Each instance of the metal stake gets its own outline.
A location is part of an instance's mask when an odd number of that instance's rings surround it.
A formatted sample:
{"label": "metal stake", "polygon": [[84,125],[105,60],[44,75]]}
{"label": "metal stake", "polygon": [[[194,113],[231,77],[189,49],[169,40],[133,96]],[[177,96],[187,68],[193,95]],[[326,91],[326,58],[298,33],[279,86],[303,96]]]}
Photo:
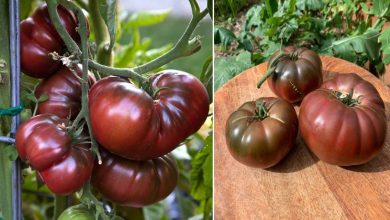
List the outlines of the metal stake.
{"label": "metal stake", "polygon": [[[19,20],[19,0],[10,0],[9,6],[10,22],[10,49],[11,91],[11,106],[20,106],[20,43]],[[21,174],[20,163],[19,158],[13,162],[12,167],[12,220],[22,220],[21,201]],[[20,123],[20,114],[12,117],[11,132],[11,138],[15,138],[16,131]]]}

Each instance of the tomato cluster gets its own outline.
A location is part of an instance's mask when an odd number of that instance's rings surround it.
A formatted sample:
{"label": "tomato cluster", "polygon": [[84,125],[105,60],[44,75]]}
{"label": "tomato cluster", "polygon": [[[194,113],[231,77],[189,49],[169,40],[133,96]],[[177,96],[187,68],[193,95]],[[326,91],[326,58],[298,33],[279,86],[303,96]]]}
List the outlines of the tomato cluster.
{"label": "tomato cluster", "polygon": [[[362,164],[367,162],[377,155],[383,147],[387,129],[385,109],[384,103],[374,86],[355,74],[336,74],[333,78],[322,83],[322,64],[317,54],[309,50],[289,47],[284,49],[282,53],[278,51],[271,57],[269,67],[273,71],[267,82],[274,93],[282,98],[261,98],[256,101],[246,102],[230,115],[227,121],[225,133],[227,145],[232,156],[241,163],[249,166],[267,168],[277,164],[287,153],[293,147],[297,133],[298,121],[301,137],[311,151],[321,160],[328,163],[341,166],[349,166]],[[300,101],[299,120],[292,105],[287,102],[294,103]]]}
{"label": "tomato cluster", "polygon": [[[52,58],[50,54],[55,52],[61,55],[66,49],[64,43],[51,22],[46,4],[34,11],[32,16],[21,22],[21,63],[23,72],[31,76],[42,79],[35,88],[34,94],[37,100],[42,100],[37,105],[37,115],[24,122],[17,131],[16,145],[20,158],[30,165],[52,192],[62,195],[68,195],[78,190],[88,181],[106,198],[121,205],[139,207],[152,204],[168,196],[175,188],[178,178],[178,172],[175,159],[168,154],[189,136],[198,130],[207,118],[209,109],[209,99],[206,89],[200,81],[191,74],[176,70],[166,70],[150,76],[148,81],[143,83],[140,88],[125,78],[109,76],[97,81],[93,75],[89,73],[88,103],[92,132],[99,144],[99,150],[102,160],[98,162],[91,150],[89,137],[83,132],[84,127],[82,123],[71,125],[68,120],[74,120],[81,110],[82,85],[80,79],[83,70],[77,64],[70,67],[62,66],[60,62]],[[77,19],[72,12],[60,5],[56,8],[61,21],[72,38],[79,43],[80,37],[77,32]]]}

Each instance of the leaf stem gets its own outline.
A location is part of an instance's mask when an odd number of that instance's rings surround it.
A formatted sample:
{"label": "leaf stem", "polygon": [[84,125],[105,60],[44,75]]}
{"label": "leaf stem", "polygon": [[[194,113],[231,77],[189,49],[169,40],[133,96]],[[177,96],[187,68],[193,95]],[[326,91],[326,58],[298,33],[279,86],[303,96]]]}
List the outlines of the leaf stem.
{"label": "leaf stem", "polygon": [[56,220],[67,207],[67,196],[63,196],[55,195],[55,200],[54,213],[53,220]]}
{"label": "leaf stem", "polygon": [[165,54],[149,62],[137,67],[131,69],[138,73],[143,74],[151,71],[152,70],[162,66],[180,57],[188,56],[196,52],[200,49],[201,45],[200,39],[196,37],[189,40],[194,30],[197,26],[200,21],[207,15],[209,9],[205,9],[201,12],[197,12],[196,7],[197,6],[193,6],[193,0],[189,0],[193,9],[193,15],[191,20],[185,31],[181,37],[177,42],[173,48]]}
{"label": "leaf stem", "polygon": [[57,0],[46,0],[47,5],[50,17],[51,20],[55,28],[60,36],[64,42],[66,46],[73,56],[74,54],[75,58],[80,56],[81,52],[77,44],[71,37],[65,28],[62,24],[57,11],[57,7],[58,3]]}
{"label": "leaf stem", "polygon": [[112,48],[109,47],[110,41],[110,36],[107,28],[105,22],[100,13],[99,6],[99,0],[89,0],[88,3],[90,16],[91,18],[91,23],[94,31],[96,44],[97,46],[97,54],[96,58],[97,62],[101,63],[105,65],[110,66],[112,65]]}

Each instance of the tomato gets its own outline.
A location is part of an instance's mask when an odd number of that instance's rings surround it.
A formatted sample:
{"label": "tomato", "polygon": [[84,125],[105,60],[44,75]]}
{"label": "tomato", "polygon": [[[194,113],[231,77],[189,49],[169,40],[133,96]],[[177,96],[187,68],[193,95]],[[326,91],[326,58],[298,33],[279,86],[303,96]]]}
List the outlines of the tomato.
{"label": "tomato", "polygon": [[305,48],[287,47],[283,49],[284,55],[280,55],[279,51],[276,52],[270,57],[268,69],[274,68],[272,75],[267,80],[269,86],[276,95],[292,103],[301,101],[305,95],[321,86],[323,80],[322,77],[322,63],[319,56],[315,52]]}
{"label": "tomato", "polygon": [[[24,73],[34,77],[41,78],[47,77],[55,72],[61,65],[60,61],[53,60],[49,53],[56,52],[61,55],[65,47],[64,43],[51,22],[46,4],[37,8],[31,16],[21,22],[20,27],[20,40],[21,68]],[[78,42],[80,41],[80,37],[77,32],[76,28],[78,23],[74,13],[59,5],[57,9],[61,22],[73,39]]]}
{"label": "tomato", "polygon": [[58,219],[59,220],[95,220],[95,216],[93,212],[90,210],[84,205],[75,205],[77,206],[72,206],[68,208],[63,212],[61,214]]}
{"label": "tomato", "polygon": [[341,74],[328,81],[324,82],[321,88],[314,91],[306,96],[301,104],[299,118],[301,136],[312,152],[323,161],[332,164],[344,166],[356,165],[366,163],[379,153],[383,146],[386,134],[386,119],[384,103],[375,87],[371,84],[355,74]]}
{"label": "tomato", "polygon": [[93,175],[91,180],[94,187],[105,197],[111,201],[125,206],[140,207],[152,204],[161,200],[168,196],[176,186],[178,178],[178,172],[174,158],[168,154],[164,156],[151,160],[141,161],[136,161],[130,160],[117,156],[106,151],[101,151],[102,160],[102,164],[100,165],[96,163],[94,168]]}
{"label": "tomato", "polygon": [[[50,113],[56,115],[61,118],[74,118],[79,112],[81,108],[81,85],[80,81],[76,77],[66,66],[62,66],[56,73],[45,79],[40,82],[36,88],[35,92],[35,96],[38,98],[44,94],[48,96],[47,100],[39,103],[38,106],[37,114]],[[92,85],[96,81],[93,75],[91,73],[89,76],[89,84]],[[75,70],[80,77],[82,76],[82,72],[81,67],[76,65]]]}
{"label": "tomato", "polygon": [[293,107],[286,101],[282,99],[272,97],[268,97],[246,102],[230,115],[227,121],[226,126],[225,134],[227,145],[231,155],[238,161],[243,164],[249,166],[263,168],[268,168],[277,164],[280,160],[284,158],[289,151],[294,145],[298,129],[298,121],[296,113]]}
{"label": "tomato", "polygon": [[113,153],[126,158],[136,160],[143,160],[157,158],[173,150],[175,147],[200,128],[208,116],[209,102],[207,91],[201,82],[195,77],[185,72],[174,70],[166,70],[155,75],[150,79],[151,87],[154,92],[158,91],[155,98],[133,84],[124,79],[117,77],[107,77],[97,82],[89,91],[89,106],[92,130],[98,142],[106,149]]}
{"label": "tomato", "polygon": [[50,114],[43,114],[31,118],[22,124],[17,131],[16,138],[16,147],[19,155],[22,160],[26,160],[38,173],[44,182],[52,192],[61,195],[67,195],[79,190],[90,177],[92,172],[94,161],[93,155],[86,144],[81,144],[73,143],[74,140],[69,136],[64,125],[64,120]]}

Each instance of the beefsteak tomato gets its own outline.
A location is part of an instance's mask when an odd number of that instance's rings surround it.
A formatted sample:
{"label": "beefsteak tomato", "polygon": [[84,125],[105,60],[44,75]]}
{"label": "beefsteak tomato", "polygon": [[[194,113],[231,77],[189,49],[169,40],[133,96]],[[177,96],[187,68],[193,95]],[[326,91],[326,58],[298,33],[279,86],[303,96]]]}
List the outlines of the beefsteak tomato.
{"label": "beefsteak tomato", "polygon": [[286,156],[290,149],[294,146],[298,129],[298,119],[295,111],[291,104],[281,98],[268,97],[266,98],[261,98],[255,101],[246,102],[230,115],[226,123],[225,134],[227,145],[231,155],[238,161],[243,164],[249,166],[263,168],[268,168],[275,165]]}
{"label": "beefsteak tomato", "polygon": [[269,86],[276,95],[292,103],[300,102],[306,94],[320,87],[323,81],[322,74],[322,63],[320,57],[313,51],[305,48],[285,47],[282,54],[278,51],[273,54],[270,59],[268,64],[268,68],[271,72],[271,76],[267,80]]}
{"label": "beefsteak tomato", "polygon": [[115,155],[103,150],[101,153],[102,159],[102,164],[95,164],[92,179],[91,178],[93,186],[105,197],[111,201],[126,206],[137,207],[141,207],[152,204],[161,200],[168,196],[176,186],[178,178],[178,172],[174,158],[168,154],[152,160],[138,161],[129,160]]}
{"label": "beefsteak tomato", "polygon": [[157,93],[153,97],[144,91],[128,81],[119,77],[108,77],[101,80],[94,84],[89,92],[89,106],[92,130],[97,140],[104,148],[113,153],[126,158],[134,160],[139,160],[154,159],[166,154],[174,149],[175,147],[200,128],[208,116],[209,102],[207,91],[201,82],[195,77],[187,73],[176,70],[165,70],[151,77],[150,81],[152,90]]}
{"label": "beefsteak tomato", "polygon": [[371,84],[355,74],[338,74],[332,79],[325,82],[320,89],[313,91],[304,98],[301,104],[299,116],[300,131],[303,139],[306,144],[314,154],[322,160],[328,163],[342,166],[359,165],[367,162],[380,152],[383,146],[386,134],[387,127],[385,109],[384,103],[375,87]]}
{"label": "beefsteak tomato", "polygon": [[[52,24],[48,11],[47,5],[45,4],[36,9],[32,15],[20,23],[20,40],[21,68],[24,73],[37,78],[45,78],[52,74],[60,67],[61,63],[60,61],[53,60],[49,53],[56,52],[61,55],[64,49],[64,43]],[[69,34],[76,42],[80,42],[80,37],[78,34],[76,29],[78,22],[74,14],[61,5],[58,5],[57,9],[61,22]]]}
{"label": "beefsteak tomato", "polygon": [[18,128],[16,136],[16,148],[21,159],[27,161],[33,169],[37,170],[38,174],[51,191],[60,195],[68,195],[80,189],[91,176],[94,163],[94,158],[92,153],[86,144],[75,144],[67,132],[64,124],[64,120],[54,115],[48,114],[43,114],[31,118],[25,122]]}
{"label": "beefsteak tomato", "polygon": [[[57,72],[49,77],[44,79],[40,82],[36,88],[35,92],[35,96],[38,98],[43,95],[48,95],[48,100],[38,103],[37,114],[50,113],[56,115],[61,118],[74,118],[79,112],[81,108],[81,95],[82,91],[80,82],[72,72],[66,67],[62,66]],[[81,78],[82,74],[81,66],[75,65],[74,69]],[[91,86],[96,81],[94,76],[91,74],[89,74],[89,85]]]}

